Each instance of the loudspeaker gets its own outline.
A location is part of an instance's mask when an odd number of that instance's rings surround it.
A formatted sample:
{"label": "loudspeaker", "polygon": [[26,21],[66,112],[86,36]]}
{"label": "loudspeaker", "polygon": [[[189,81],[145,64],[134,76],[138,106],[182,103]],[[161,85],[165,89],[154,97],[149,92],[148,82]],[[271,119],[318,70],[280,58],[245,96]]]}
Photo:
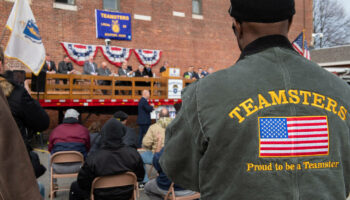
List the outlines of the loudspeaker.
{"label": "loudspeaker", "polygon": [[38,76],[34,76],[36,75],[32,74],[32,77],[31,90],[37,92],[45,92],[46,80],[46,73],[45,71],[41,71]]}

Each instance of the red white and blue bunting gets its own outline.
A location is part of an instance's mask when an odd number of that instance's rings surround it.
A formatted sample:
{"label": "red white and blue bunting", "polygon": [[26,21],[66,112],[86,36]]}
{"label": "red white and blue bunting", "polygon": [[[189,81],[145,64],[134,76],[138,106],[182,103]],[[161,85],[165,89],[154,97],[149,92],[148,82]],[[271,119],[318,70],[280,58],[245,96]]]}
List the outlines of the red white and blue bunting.
{"label": "red white and blue bunting", "polygon": [[117,66],[121,66],[121,65],[125,60],[129,60],[132,50],[133,49],[120,47],[114,46],[100,46],[101,49],[104,57],[112,64]]}
{"label": "red white and blue bunting", "polygon": [[151,67],[155,65],[160,61],[162,53],[162,51],[158,50],[139,49],[134,49],[135,54],[140,63],[143,65],[149,64]]}
{"label": "red white and blue bunting", "polygon": [[97,52],[98,46],[94,45],[88,45],[73,43],[61,42],[61,44],[64,49],[66,53],[73,62],[81,66],[83,66],[85,61],[91,56],[95,57]]}

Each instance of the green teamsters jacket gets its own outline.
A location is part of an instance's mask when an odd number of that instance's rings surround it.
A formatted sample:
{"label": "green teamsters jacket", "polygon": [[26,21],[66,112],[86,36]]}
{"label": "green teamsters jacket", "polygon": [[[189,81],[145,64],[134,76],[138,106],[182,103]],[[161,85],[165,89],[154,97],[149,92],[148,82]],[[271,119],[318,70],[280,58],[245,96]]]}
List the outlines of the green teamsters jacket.
{"label": "green teamsters jacket", "polygon": [[260,199],[277,200],[345,200],[349,191],[350,161],[349,130],[350,124],[349,113],[350,93],[349,86],[342,80],[295,52],[287,38],[276,35],[261,38],[253,42],[245,48],[238,62],[232,67],[215,73],[187,87],[182,96],[183,105],[177,117],[167,128],[165,149],[160,161],[163,169],[170,179],[184,188],[199,191],[203,200],[256,200]]}

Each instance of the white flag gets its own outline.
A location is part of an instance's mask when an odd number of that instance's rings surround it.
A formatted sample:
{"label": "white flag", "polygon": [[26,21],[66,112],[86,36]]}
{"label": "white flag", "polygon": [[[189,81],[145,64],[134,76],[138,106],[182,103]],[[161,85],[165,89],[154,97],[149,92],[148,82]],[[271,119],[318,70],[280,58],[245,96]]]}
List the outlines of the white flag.
{"label": "white flag", "polygon": [[42,40],[31,9],[27,0],[16,0],[13,7],[7,22],[6,27],[11,30],[11,33],[9,41],[5,50],[5,56],[9,58],[13,58],[18,60],[30,69],[34,74],[38,75],[45,61],[45,49],[43,45]]}

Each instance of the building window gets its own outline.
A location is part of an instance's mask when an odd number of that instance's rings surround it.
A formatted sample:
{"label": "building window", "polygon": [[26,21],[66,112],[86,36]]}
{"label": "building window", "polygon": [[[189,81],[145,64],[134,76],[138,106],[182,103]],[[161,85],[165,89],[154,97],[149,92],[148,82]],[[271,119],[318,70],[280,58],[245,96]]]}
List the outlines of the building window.
{"label": "building window", "polygon": [[108,10],[118,10],[119,12],[120,8],[120,0],[103,0],[103,9]]}
{"label": "building window", "polygon": [[192,14],[202,15],[202,0],[192,0]]}
{"label": "building window", "polygon": [[60,3],[72,5],[75,5],[75,0],[55,0],[56,3]]}

